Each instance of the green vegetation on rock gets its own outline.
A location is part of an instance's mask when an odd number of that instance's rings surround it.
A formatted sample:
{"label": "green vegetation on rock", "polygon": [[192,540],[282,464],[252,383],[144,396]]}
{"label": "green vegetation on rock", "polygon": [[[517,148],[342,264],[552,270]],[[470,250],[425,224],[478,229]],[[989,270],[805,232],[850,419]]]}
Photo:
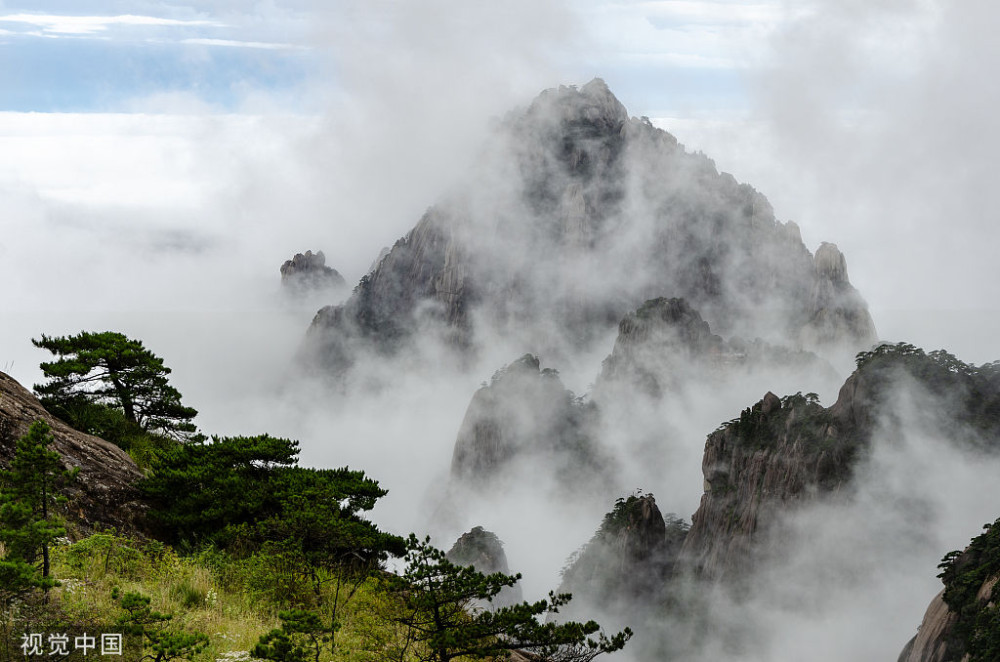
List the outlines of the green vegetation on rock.
{"label": "green vegetation on rock", "polygon": [[945,585],[944,600],[950,610],[956,617],[953,629],[953,639],[949,643],[949,651],[955,651],[956,661],[967,653],[969,662],[991,662],[1000,659],[1000,606],[997,602],[997,584],[1000,577],[1000,519],[984,526],[984,532],[972,540],[965,551],[953,551],[946,555],[939,566],[943,570],[939,576]]}

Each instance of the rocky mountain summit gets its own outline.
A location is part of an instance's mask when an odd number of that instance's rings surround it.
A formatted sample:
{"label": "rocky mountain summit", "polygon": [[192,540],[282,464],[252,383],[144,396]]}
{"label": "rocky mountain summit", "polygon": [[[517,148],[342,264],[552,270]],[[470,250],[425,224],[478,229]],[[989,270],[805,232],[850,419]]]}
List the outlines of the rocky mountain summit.
{"label": "rocky mountain summit", "polygon": [[67,488],[68,501],[65,516],[86,532],[98,527],[113,527],[125,533],[134,531],[146,508],[133,485],[143,476],[130,456],[118,447],[100,438],[77,431],[48,413],[31,393],[8,375],[0,372],[0,461],[6,468],[14,456],[17,440],[24,435],[34,421],[41,420],[49,425],[55,441],[50,448],[60,453],[65,469],[80,468],[76,481]]}
{"label": "rocky mountain summit", "polygon": [[539,359],[529,353],[496,372],[489,383],[477,391],[470,402],[456,439],[451,468],[451,479],[479,491],[492,489],[518,461],[551,467],[559,483],[567,487],[605,482],[612,465],[611,458],[599,448],[594,437],[594,407],[578,400],[563,385],[556,370],[540,368]]}
{"label": "rocky mountain summit", "polygon": [[688,528],[684,522],[673,515],[663,517],[652,494],[640,494],[618,499],[613,509],[606,515],[592,539],[571,558],[563,573],[560,592],[569,592],[582,601],[605,605],[617,603],[647,603],[659,599],[673,568]]}
{"label": "rocky mountain summit", "polygon": [[452,347],[470,351],[498,334],[532,351],[557,358],[593,343],[644,301],[658,297],[685,298],[718,333],[822,349],[841,344],[855,351],[875,341],[874,327],[863,301],[847,280],[846,263],[833,245],[824,245],[814,257],[803,244],[796,225],[777,221],[766,197],[717,169],[707,156],[687,153],[674,137],[643,119],[633,118],[599,78],[584,86],[546,90],[525,109],[512,112],[499,123],[477,164],[458,190],[439,201],[361,280],[351,298],[341,306],[321,309],[309,329],[306,356],[338,375],[366,351],[393,354],[418,335],[435,337]]}
{"label": "rocky mountain summit", "polygon": [[813,400],[800,395],[780,399],[770,391],[764,398],[708,437],[703,460],[704,493],[681,552],[686,562],[702,577],[715,580],[745,577],[752,567],[758,539],[764,539],[778,519],[795,506],[817,496],[833,494],[850,480],[854,455],[857,451],[856,433]]}
{"label": "rocky mountain summit", "polygon": [[310,291],[333,289],[338,289],[346,287],[346,281],[338,271],[325,264],[326,259],[322,250],[315,253],[309,250],[304,253],[298,253],[289,260],[285,261],[280,268],[282,288],[291,293],[300,295]]}

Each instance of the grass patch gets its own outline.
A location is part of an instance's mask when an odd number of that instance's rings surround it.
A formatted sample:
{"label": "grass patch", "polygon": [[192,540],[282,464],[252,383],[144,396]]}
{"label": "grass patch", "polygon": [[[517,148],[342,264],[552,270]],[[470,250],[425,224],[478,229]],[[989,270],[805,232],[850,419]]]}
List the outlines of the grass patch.
{"label": "grass patch", "polygon": [[[173,615],[169,623],[171,631],[206,634],[210,640],[207,648],[189,659],[193,662],[245,662],[252,659],[249,653],[264,634],[281,625],[277,612],[293,606],[316,606],[317,597],[305,576],[289,567],[284,560],[257,553],[243,559],[212,549],[184,557],[158,541],[143,541],[104,531],[53,549],[52,573],[61,583],[44,599],[41,593],[0,615],[0,659],[19,659],[22,632],[54,633],[66,630],[117,631],[116,622],[122,614],[121,596],[133,592],[148,596],[152,611]],[[321,662],[371,662],[396,659],[405,662],[416,659],[411,651],[400,655],[403,634],[391,620],[402,609],[397,596],[385,591],[382,576],[378,572],[362,581],[350,601],[340,605],[334,654],[324,653]],[[323,586],[324,617],[329,617],[334,591],[334,581]]]}

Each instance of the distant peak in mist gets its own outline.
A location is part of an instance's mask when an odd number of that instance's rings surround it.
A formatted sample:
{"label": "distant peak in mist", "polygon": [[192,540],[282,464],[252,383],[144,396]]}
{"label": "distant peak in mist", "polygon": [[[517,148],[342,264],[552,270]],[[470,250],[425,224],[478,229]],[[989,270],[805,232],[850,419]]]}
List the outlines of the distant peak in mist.
{"label": "distant peak in mist", "polygon": [[850,356],[874,342],[876,333],[865,303],[847,279],[845,260],[833,244],[824,244],[814,257],[804,245],[796,224],[779,222],[765,196],[722,172],[704,155],[687,153],[671,134],[633,117],[599,77],[580,87],[566,86],[545,90],[526,108],[509,112],[489,139],[479,160],[457,188],[439,200],[365,275],[346,304],[321,310],[312,324],[305,356],[329,373],[341,374],[366,353],[391,355],[431,341],[462,355],[499,342],[558,360],[592,348],[612,331],[625,314],[654,297],[685,298],[718,333],[822,351],[842,351]]}

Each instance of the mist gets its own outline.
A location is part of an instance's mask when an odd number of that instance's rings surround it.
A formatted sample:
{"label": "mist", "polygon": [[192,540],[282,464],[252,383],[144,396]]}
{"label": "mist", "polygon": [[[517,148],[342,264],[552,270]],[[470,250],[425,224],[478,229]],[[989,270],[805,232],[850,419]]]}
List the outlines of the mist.
{"label": "mist", "polygon": [[[511,466],[494,493],[449,493],[451,452],[473,393],[499,368],[532,351],[577,396],[591,396],[617,333],[609,326],[582,348],[568,349],[544,326],[510,334],[479,331],[480,352],[471,363],[456,363],[430,338],[402,361],[367,358],[363,374],[375,387],[332,392],[296,361],[315,311],[348,297],[293,299],[281,291],[278,267],[297,252],[321,250],[353,287],[378,255],[474,175],[498,184],[470,203],[484,223],[525,219],[505,196],[509,175],[483,159],[498,121],[546,88],[604,76],[634,117],[654,113],[664,104],[641,90],[661,87],[662,73],[623,74],[587,10],[561,3],[508,2],[502,9],[437,0],[416,6],[359,2],[337,16],[320,2],[293,3],[311,18],[299,44],[318,56],[295,109],[261,91],[247,92],[233,112],[179,93],[132,99],[130,114],[0,114],[0,368],[28,387],[42,379],[32,337],[114,329],[141,340],[173,369],[172,378],[206,434],[269,434],[301,440],[303,465],[360,468],[389,490],[372,517],[393,533],[428,532],[444,548],[471,526],[482,525],[503,539],[512,570],[524,572],[525,598],[536,599],[555,587],[568,556],[587,542],[616,498],[641,488],[656,495],[660,508],[690,520],[702,494],[701,460],[706,434],[765,395],[813,391],[829,406],[850,369],[837,362],[828,373],[777,369],[743,373],[721,381],[695,379],[704,366],[680,366],[688,381],[668,397],[606,404],[598,438],[617,463],[611,483],[580,498],[561,496],[547,465],[526,461]],[[832,240],[847,254],[852,280],[869,303],[880,337],[953,352],[977,364],[999,358],[1000,307],[990,286],[1000,278],[992,252],[999,239],[990,182],[1000,138],[991,110],[997,106],[995,8],[989,3],[840,3],[815,0],[789,14],[765,35],[744,78],[749,106],[708,119],[696,112],[653,121],[768,197],[778,220],[796,220],[809,250]],[[997,475],[998,463],[954,448],[947,416],[908,387],[894,406],[905,427],[886,425],[848,495],[796,510],[783,525],[783,543],[753,577],[755,598],[746,603],[715,593],[708,599],[722,626],[753,614],[754,642],[735,652],[721,639],[692,644],[690,660],[893,659],[916,628],[928,602],[939,589],[936,564],[999,514],[1000,500],[981,489]],[[599,264],[543,261],[546,245],[526,256],[522,234],[480,237],[478,249],[502,273],[525,267],[545,279],[613,297],[631,281],[646,278],[631,261],[654,217],[650,208],[628,207]],[[763,314],[750,337],[779,335]],[[460,515],[440,516],[448,499],[464,503]],[[682,189],[695,177],[686,175],[670,185]]]}

